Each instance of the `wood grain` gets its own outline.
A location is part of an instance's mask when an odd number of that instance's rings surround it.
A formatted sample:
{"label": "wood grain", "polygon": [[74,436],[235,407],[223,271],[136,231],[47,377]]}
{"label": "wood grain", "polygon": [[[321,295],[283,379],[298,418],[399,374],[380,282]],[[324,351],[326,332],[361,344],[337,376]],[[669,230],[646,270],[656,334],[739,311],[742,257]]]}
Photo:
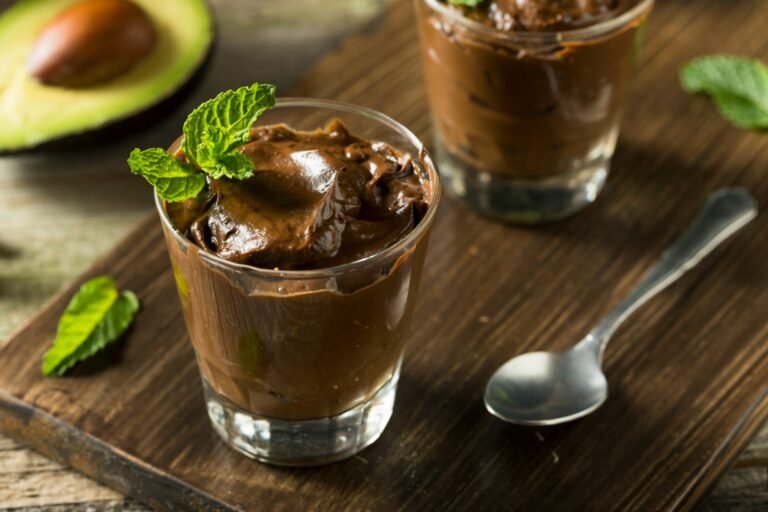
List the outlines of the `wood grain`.
{"label": "wood grain", "polygon": [[[747,185],[763,205],[768,199],[768,140],[742,133],[721,122],[707,102],[686,97],[676,86],[676,71],[685,59],[717,49],[768,57],[768,43],[751,35],[768,13],[768,6],[758,0],[733,3],[702,0],[693,13],[686,2],[671,1],[660,4],[649,28],[644,60],[630,100],[621,144],[608,188],[596,205],[574,219],[540,229],[517,229],[491,223],[446,200],[433,236],[419,307],[393,421],[380,441],[356,458],[324,468],[297,470],[267,468],[236,455],[220,443],[207,425],[192,355],[184,336],[157,224],[152,219],[90,272],[109,272],[141,296],[145,308],[128,340],[99,363],[81,368],[73,379],[45,380],[39,377],[38,362],[70,291],[66,291],[0,351],[0,362],[16,374],[0,373],[1,428],[45,453],[162,510],[181,505],[284,510],[508,509],[513,510],[679,510],[691,508],[757,428],[767,409],[763,390],[768,379],[768,327],[761,315],[768,304],[768,232],[764,215],[686,278],[644,309],[619,332],[605,360],[613,396],[595,415],[568,426],[534,430],[505,426],[484,413],[480,401],[483,384],[495,367],[513,354],[536,348],[561,348],[578,337],[621,296],[694,213],[708,192],[721,185]],[[400,3],[376,33],[350,40],[311,75],[302,88],[306,94],[337,97],[380,108],[427,136],[428,125],[409,6]]]}

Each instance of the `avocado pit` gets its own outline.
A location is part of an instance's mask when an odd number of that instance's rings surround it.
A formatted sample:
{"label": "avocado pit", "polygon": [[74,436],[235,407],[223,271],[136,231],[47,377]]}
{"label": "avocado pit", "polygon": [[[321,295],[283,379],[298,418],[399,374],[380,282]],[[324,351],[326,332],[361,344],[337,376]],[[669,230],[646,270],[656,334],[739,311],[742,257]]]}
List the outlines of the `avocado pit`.
{"label": "avocado pit", "polygon": [[144,10],[130,0],[81,0],[61,12],[44,27],[34,44],[27,60],[27,71],[37,80],[46,85],[69,88],[87,87],[108,81],[124,74],[151,53],[156,44],[157,34],[151,20]]}

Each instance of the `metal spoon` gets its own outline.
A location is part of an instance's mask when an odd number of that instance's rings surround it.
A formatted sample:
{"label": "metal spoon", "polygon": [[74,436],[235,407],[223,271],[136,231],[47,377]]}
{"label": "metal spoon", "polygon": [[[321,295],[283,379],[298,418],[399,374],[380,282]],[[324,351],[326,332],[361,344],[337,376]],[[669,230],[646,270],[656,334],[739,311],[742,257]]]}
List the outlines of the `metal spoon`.
{"label": "metal spoon", "polygon": [[485,405],[490,413],[507,422],[525,425],[550,425],[562,423],[582,417],[597,409],[607,399],[608,385],[601,368],[604,350],[611,336],[623,321],[647,301],[673,283],[731,235],[757,216],[756,202],[747,190],[741,188],[719,189],[711,194],[698,216],[684,233],[668,248],[648,271],[638,285],[582,340],[565,352],[538,352],[523,354],[512,359],[498,369],[488,382],[485,392]]}

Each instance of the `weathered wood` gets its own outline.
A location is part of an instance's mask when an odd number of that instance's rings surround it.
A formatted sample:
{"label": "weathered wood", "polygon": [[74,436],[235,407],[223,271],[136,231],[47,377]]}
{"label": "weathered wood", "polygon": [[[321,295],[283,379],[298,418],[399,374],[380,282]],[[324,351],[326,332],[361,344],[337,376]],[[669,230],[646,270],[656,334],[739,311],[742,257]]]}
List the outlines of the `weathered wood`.
{"label": "weathered wood", "polygon": [[752,440],[747,448],[740,456],[739,460],[736,465],[738,467],[752,467],[761,465],[767,467],[768,467],[768,428],[763,428],[757,436]]}
{"label": "weathered wood", "polygon": [[[38,358],[66,298],[62,296],[0,353],[5,368],[19,368],[18,376],[0,375],[6,406],[21,397],[128,452],[108,451],[98,460],[45,441],[71,433],[51,428],[56,422],[42,413],[5,428],[26,436],[43,451],[136,496],[144,492],[137,482],[162,485],[178,477],[203,489],[217,489],[228,504],[269,509],[454,509],[504,507],[526,510],[641,510],[690,508],[757,427],[764,405],[734,434],[733,427],[757,401],[768,378],[765,323],[761,316],[768,302],[765,260],[768,244],[764,215],[682,282],[646,308],[618,334],[606,360],[613,396],[594,416],[569,426],[534,431],[503,426],[483,413],[479,400],[484,380],[501,361],[530,348],[561,347],[584,332],[628,287],[691,216],[708,190],[724,184],[748,185],[763,204],[768,200],[768,140],[739,132],[720,121],[706,102],[689,99],[676,87],[676,69],[688,57],[715,50],[768,57],[768,42],[750,36],[768,13],[768,7],[758,0],[730,3],[702,0],[693,12],[687,3],[661,3],[648,30],[645,64],[638,74],[610,186],[598,204],[572,220],[538,230],[518,230],[486,222],[451,201],[445,203],[433,240],[420,308],[394,419],[383,438],[359,458],[324,468],[297,471],[266,468],[231,453],[211,433],[203,413],[193,361],[177,317],[158,315],[175,304],[157,231],[127,244],[95,271],[109,271],[141,295],[146,308],[114,365],[70,379],[46,381],[37,376]],[[305,93],[340,97],[385,110],[426,136],[428,125],[408,7],[400,5],[379,32],[349,41],[307,80]],[[143,473],[128,481],[115,481],[109,471],[126,459]],[[199,503],[206,496],[182,494],[180,484],[155,498]],[[152,385],[172,374],[164,389]],[[88,437],[69,441],[99,445]],[[583,476],[599,487],[590,491]],[[141,271],[129,261],[141,258]]]}
{"label": "weathered wood", "polygon": [[768,487],[766,483],[766,467],[759,469],[736,468],[726,473],[711,496],[707,497],[698,509],[698,512],[717,512],[721,511],[738,512],[762,512],[768,509]]}
{"label": "weathered wood", "polygon": [[768,510],[768,424],[764,424],[763,428],[740,455],[737,461],[723,476],[709,495],[705,498],[697,509],[698,512],[755,512]]}

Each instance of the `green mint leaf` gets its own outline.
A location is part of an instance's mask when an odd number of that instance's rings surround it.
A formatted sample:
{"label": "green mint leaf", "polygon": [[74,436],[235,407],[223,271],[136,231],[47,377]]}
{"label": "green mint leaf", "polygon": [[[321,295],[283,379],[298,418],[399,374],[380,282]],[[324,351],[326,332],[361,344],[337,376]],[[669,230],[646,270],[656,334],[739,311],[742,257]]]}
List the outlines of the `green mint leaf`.
{"label": "green mint leaf", "polygon": [[253,175],[253,162],[238,151],[239,147],[250,139],[250,130],[255,121],[268,109],[275,105],[275,86],[257,83],[250,86],[224,92],[213,99],[202,104],[189,115],[183,126],[183,149],[188,158],[214,179],[225,177],[236,179],[246,179]]}
{"label": "green mint leaf", "polygon": [[453,5],[460,5],[474,8],[479,6],[485,0],[448,0],[449,3]]}
{"label": "green mint leaf", "polygon": [[90,357],[110,343],[118,339],[130,326],[139,307],[139,302],[136,296],[130,291],[119,293],[112,277],[100,276],[85,282],[73,297],[59,321],[56,337],[51,347],[43,356],[42,373],[47,376],[60,376],[77,363]]}
{"label": "green mint leaf", "polygon": [[768,108],[755,108],[755,104],[751,101],[742,97],[725,93],[720,93],[713,96],[721,114],[735,125],[740,128],[747,130],[759,130],[768,129]]}
{"label": "green mint leaf", "polygon": [[250,159],[239,151],[240,146],[250,140],[250,129],[263,112],[275,105],[276,86],[256,83],[250,86],[224,92],[204,103],[190,114],[184,124],[182,149],[190,163],[181,162],[157,147],[143,151],[136,149],[129,156],[128,163],[133,173],[143,176],[154,187],[161,198],[170,202],[178,202],[197,196],[206,185],[205,173],[216,180],[221,178],[246,179],[253,175],[254,165]]}
{"label": "green mint leaf", "polygon": [[740,128],[753,130],[768,129],[768,67],[759,60],[725,55],[712,55],[695,59],[684,66],[680,75],[681,84],[686,91],[693,93],[704,93],[710,95],[724,117]]}
{"label": "green mint leaf", "polygon": [[221,154],[217,152],[217,144],[209,140],[207,133],[203,133],[202,141],[198,148],[198,157],[200,161],[205,162],[201,166],[209,176],[215,179],[219,179],[223,177],[227,177],[235,179],[246,179],[252,176],[254,167],[253,162],[246,156],[236,149]]}
{"label": "green mint leaf", "polygon": [[153,148],[145,150],[134,149],[127,160],[132,173],[143,176],[156,190],[159,196],[166,201],[173,202],[183,201],[198,195],[206,185],[206,177],[191,166],[179,161],[165,151],[159,148]]}

